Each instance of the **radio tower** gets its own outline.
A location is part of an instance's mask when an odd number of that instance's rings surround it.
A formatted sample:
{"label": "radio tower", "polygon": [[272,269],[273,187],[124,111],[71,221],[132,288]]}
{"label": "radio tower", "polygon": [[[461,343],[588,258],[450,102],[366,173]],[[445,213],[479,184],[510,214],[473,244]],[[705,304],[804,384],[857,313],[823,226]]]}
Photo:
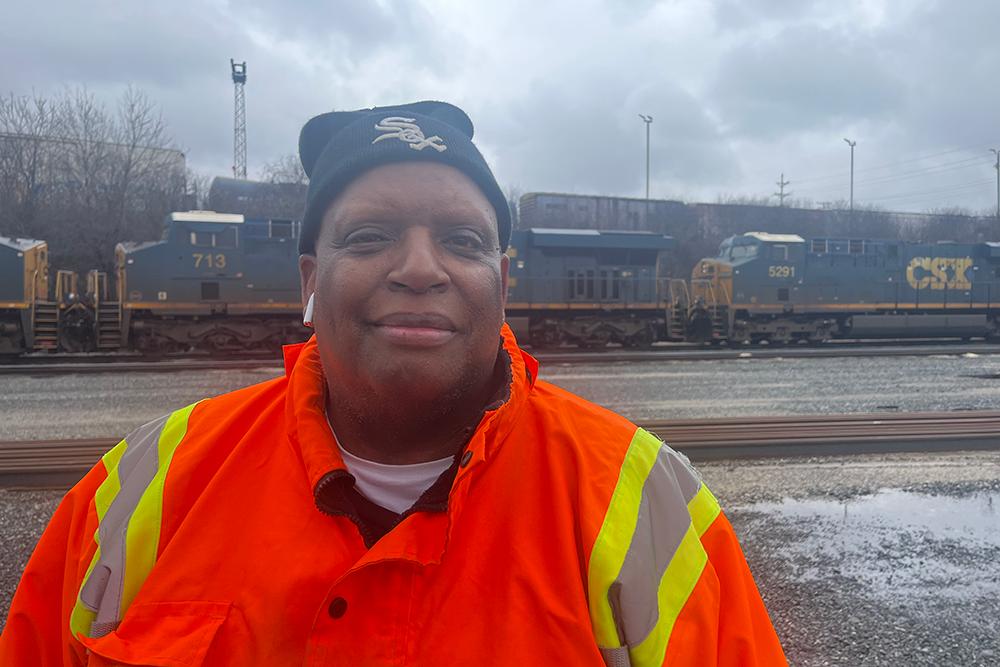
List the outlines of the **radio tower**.
{"label": "radio tower", "polygon": [[247,78],[246,67],[246,62],[238,63],[231,59],[231,70],[234,87],[234,155],[233,170],[235,178],[245,180],[247,176],[247,166],[246,157],[247,149],[246,126],[246,112],[244,87]]}

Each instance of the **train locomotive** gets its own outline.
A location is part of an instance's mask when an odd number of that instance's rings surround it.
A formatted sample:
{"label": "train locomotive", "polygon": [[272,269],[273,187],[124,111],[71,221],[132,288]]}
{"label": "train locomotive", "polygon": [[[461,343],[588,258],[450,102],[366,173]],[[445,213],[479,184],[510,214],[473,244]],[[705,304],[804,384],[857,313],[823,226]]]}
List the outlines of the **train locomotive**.
{"label": "train locomotive", "polygon": [[668,326],[671,337],[702,341],[790,343],[800,341],[817,343],[835,338],[920,337],[996,337],[1000,331],[1000,243],[961,244],[944,242],[932,244],[887,240],[817,238],[805,239],[799,235],[752,232],[724,239],[716,257],[703,259],[694,266],[690,282],[670,281],[668,285]]}
{"label": "train locomotive", "polygon": [[169,214],[161,241],[145,243],[120,243],[116,248],[117,299],[121,316],[119,324],[122,345],[147,353],[165,353],[204,350],[228,352],[272,349],[308,336],[301,322],[301,305],[297,259],[300,222],[291,220],[247,219],[243,215],[198,211]]}
{"label": "train locomotive", "polygon": [[[115,250],[116,268],[113,280],[101,272],[90,271],[84,293],[78,295],[74,275],[60,270],[56,300],[48,300],[47,266],[21,262],[16,271],[17,311],[0,311],[3,352],[58,351],[76,352],[134,350],[148,355],[188,352],[239,352],[274,349],[286,343],[304,340],[310,333],[300,324],[302,311],[297,263],[300,222],[291,220],[253,219],[237,214],[193,211],[169,214],[160,241],[118,244]],[[511,260],[507,317],[519,337],[541,347],[569,343],[591,348],[614,342],[625,346],[646,346],[663,337],[665,320],[658,283],[673,239],[656,233],[582,230],[534,229],[514,231],[508,253]]]}

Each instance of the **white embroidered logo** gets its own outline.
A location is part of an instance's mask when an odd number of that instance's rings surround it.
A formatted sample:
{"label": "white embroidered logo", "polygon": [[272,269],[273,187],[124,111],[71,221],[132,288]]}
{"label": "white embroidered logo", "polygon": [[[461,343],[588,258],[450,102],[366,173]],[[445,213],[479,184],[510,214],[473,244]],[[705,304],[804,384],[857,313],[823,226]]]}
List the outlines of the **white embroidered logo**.
{"label": "white embroidered logo", "polygon": [[378,136],[373,140],[372,144],[388,138],[397,138],[409,144],[411,149],[420,150],[429,146],[440,152],[445,151],[447,147],[439,136],[426,137],[420,127],[416,125],[413,118],[393,117],[386,117],[373,127],[377,130],[387,133]]}

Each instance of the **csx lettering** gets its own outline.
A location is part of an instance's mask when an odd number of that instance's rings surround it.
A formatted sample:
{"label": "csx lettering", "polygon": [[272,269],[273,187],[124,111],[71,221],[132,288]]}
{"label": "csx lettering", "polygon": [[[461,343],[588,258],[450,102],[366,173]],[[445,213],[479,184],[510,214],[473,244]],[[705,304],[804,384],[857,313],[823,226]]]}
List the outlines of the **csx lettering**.
{"label": "csx lettering", "polygon": [[906,278],[909,285],[915,289],[922,289],[929,288],[933,290],[956,289],[971,289],[971,284],[966,275],[966,271],[973,265],[973,259],[968,257],[963,258],[915,257],[910,262],[906,271]]}

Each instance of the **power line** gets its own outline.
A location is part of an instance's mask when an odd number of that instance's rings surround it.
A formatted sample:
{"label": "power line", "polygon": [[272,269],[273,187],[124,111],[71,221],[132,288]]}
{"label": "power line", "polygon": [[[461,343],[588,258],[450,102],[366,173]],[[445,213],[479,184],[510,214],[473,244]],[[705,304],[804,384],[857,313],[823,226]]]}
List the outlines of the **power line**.
{"label": "power line", "polygon": [[[897,174],[874,178],[874,179],[857,181],[861,185],[875,185],[913,178],[930,174],[944,173],[951,171],[958,171],[972,167],[982,165],[983,161],[981,157],[975,157],[953,162],[930,166],[923,168]],[[806,188],[807,191],[825,193],[829,192],[829,190],[816,188],[811,189]]]}
{"label": "power line", "polygon": [[[886,163],[880,165],[858,169],[854,172],[857,174],[869,173],[875,171],[923,161],[929,159],[958,152],[969,152],[979,147],[971,145],[970,147],[956,148],[907,159]],[[843,178],[843,172],[839,172],[820,176],[798,179],[799,184]]]}

